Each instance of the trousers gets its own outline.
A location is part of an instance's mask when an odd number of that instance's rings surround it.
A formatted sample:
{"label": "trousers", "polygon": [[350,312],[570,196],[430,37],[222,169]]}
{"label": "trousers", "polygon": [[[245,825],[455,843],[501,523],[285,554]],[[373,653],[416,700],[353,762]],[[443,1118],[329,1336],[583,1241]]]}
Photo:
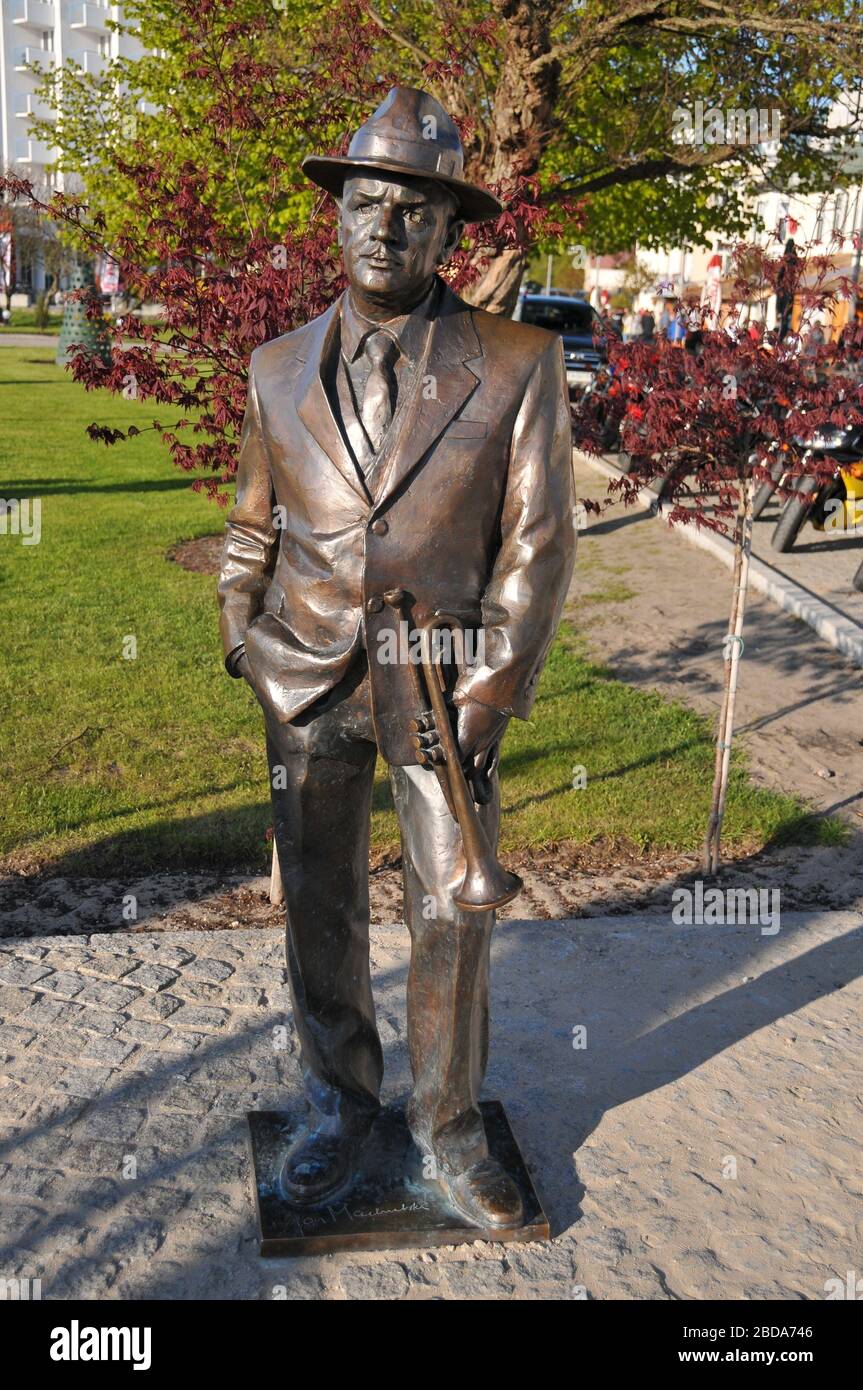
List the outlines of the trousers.
{"label": "trousers", "polygon": [[[367,661],[364,651],[341,683],[288,725],[267,718],[267,742],[275,836],[285,893],[287,967],[305,1089],[316,1123],[335,1132],[362,1134],[380,1109],[383,1055],[375,1018],[369,959],[369,847],[373,784],[377,752],[371,712]],[[401,838],[405,920],[412,942],[407,991],[407,1028],[413,1087],[406,1115],[416,1143],[446,1171],[456,1175],[487,1156],[488,1150],[478,1099],[487,1063],[489,1018],[489,951],[494,912],[461,912],[452,900],[465,872],[460,833],[433,772],[421,766],[390,766],[389,774]],[[500,806],[497,772],[491,774],[491,799],[478,810],[491,846],[497,846]]]}

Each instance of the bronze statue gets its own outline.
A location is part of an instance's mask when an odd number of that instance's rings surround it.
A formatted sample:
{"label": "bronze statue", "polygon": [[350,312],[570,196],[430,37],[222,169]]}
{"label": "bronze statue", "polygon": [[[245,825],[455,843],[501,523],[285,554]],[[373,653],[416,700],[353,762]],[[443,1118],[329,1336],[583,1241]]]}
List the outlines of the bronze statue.
{"label": "bronze statue", "polygon": [[[469,307],[438,276],[462,237],[464,223],[498,215],[498,201],[463,178],[463,152],[455,124],[436,101],[421,91],[396,87],[354,137],[346,158],[306,158],[302,169],[338,200],[348,290],[319,319],[258,348],[252,355],[235,504],[227,523],[219,590],[226,669],[249,682],[265,712],[276,842],[286,897],[288,970],[311,1120],[283,1161],[282,1190],[292,1201],[319,1204],[345,1190],[378,1110],[383,1063],[370,982],[368,851],[373,774],[378,751],[387,762],[401,831],[406,919],[412,943],[407,1005],[413,1088],[407,1118],[417,1146],[433,1157],[452,1204],[470,1223],[493,1228],[517,1227],[523,1215],[518,1188],[489,1151],[478,1100],[487,1058],[489,947],[495,904],[508,900],[520,885],[495,860],[499,816],[498,749],[510,717],[527,718],[566,594],[574,557],[570,423],[562,344],[553,334]],[[455,666],[436,638],[441,632],[463,636],[473,659]]]}

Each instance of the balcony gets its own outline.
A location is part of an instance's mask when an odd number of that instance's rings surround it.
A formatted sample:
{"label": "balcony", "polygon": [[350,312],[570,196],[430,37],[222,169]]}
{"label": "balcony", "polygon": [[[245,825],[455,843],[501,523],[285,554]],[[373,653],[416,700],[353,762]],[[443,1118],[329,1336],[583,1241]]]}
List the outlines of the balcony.
{"label": "balcony", "polygon": [[92,3],[70,3],[69,10],[69,25],[72,30],[98,34],[103,34],[107,32],[107,21],[110,17],[109,11]]}
{"label": "balcony", "polygon": [[107,59],[98,51],[87,49],[72,55],[73,61],[83,68],[86,73],[93,75],[98,75],[102,73]]}
{"label": "balcony", "polygon": [[42,102],[38,100],[34,93],[17,93],[13,99],[15,116],[23,119],[40,120],[53,118],[49,108]]}
{"label": "balcony", "polygon": [[55,56],[53,51],[27,46],[14,51],[12,56],[14,71],[19,72],[26,72],[31,64],[38,63],[45,67],[54,66]]}
{"label": "balcony", "polygon": [[43,142],[26,137],[19,137],[15,142],[15,162],[20,165],[43,165],[49,162],[50,154],[47,147]]}
{"label": "balcony", "polygon": [[40,31],[50,30],[54,28],[56,17],[55,4],[50,0],[13,0],[11,12],[12,24],[23,28],[29,28]]}

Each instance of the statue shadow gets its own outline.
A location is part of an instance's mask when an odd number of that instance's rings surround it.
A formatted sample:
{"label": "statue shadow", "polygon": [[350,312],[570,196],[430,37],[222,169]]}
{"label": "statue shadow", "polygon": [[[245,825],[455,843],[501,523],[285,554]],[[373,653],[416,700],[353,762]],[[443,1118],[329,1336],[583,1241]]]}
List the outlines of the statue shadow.
{"label": "statue shadow", "polygon": [[[487,1091],[503,1099],[556,1235],[578,1222],[586,1184],[578,1175],[578,1152],[608,1112],[680,1080],[748,1036],[851,983],[863,973],[863,927],[856,927],[833,939],[806,946],[804,913],[797,924],[781,926],[784,942],[792,934],[800,948],[791,959],[759,970],[759,959],[775,938],[762,937],[756,927],[676,927],[666,917],[645,915],[643,928],[625,922],[512,922],[501,926],[493,978],[493,1034]],[[581,1024],[586,1030],[586,1048],[575,1050],[572,1031]],[[682,976],[682,941],[695,946]],[[729,988],[722,983],[730,976],[745,981]]]}

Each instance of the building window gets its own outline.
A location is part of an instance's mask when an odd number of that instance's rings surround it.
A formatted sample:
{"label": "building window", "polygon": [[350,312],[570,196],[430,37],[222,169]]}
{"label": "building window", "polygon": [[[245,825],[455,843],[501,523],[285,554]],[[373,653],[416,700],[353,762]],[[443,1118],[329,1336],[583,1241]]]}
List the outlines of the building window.
{"label": "building window", "polygon": [[52,29],[47,31],[41,31],[40,38],[40,47],[41,51],[49,52],[53,52],[54,48],[54,33]]}

